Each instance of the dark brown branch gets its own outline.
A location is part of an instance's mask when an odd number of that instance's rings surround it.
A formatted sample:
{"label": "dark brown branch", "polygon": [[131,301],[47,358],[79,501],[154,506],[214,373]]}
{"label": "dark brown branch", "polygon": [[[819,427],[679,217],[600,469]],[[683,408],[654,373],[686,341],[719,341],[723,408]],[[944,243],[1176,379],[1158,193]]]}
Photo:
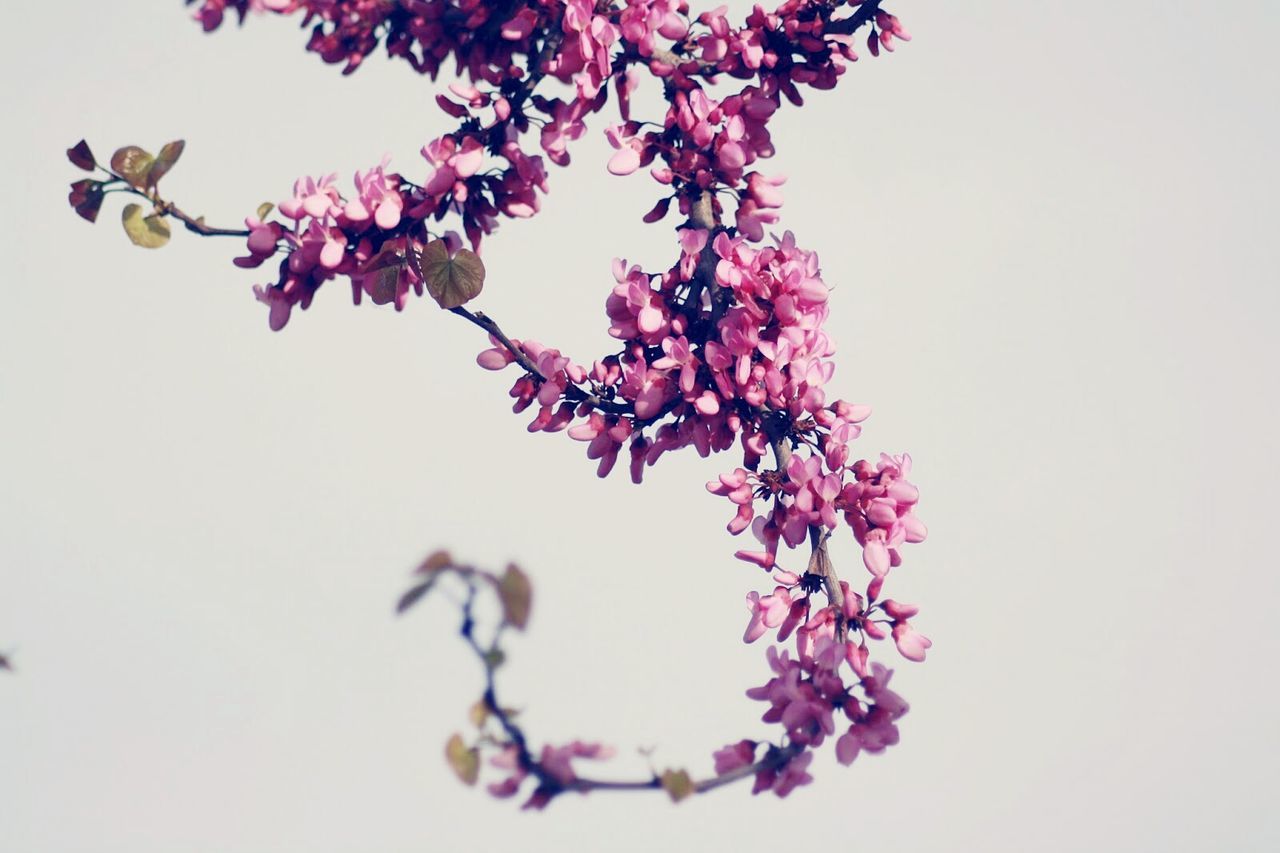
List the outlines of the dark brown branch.
{"label": "dark brown branch", "polygon": [[205,224],[203,217],[191,217],[172,203],[155,197],[154,201],[158,212],[172,216],[184,223],[187,230],[202,236],[229,236],[247,238],[251,232],[246,229],[232,229],[213,227]]}
{"label": "dark brown branch", "polygon": [[116,181],[124,182],[124,186],[108,192],[126,192],[147,200],[153,204],[156,212],[162,215],[171,215],[183,223],[187,230],[202,236],[226,236],[246,238],[251,234],[248,229],[232,229],[209,226],[204,221],[204,217],[192,217],[172,202],[162,199],[154,188],[148,192],[128,184],[126,179],[111,172]]}
{"label": "dark brown branch", "polygon": [[[547,378],[538,368],[525,351],[505,334],[494,320],[482,312],[472,312],[461,305],[448,310],[472,323],[487,332],[505,348],[522,368],[540,382],[546,382]],[[566,398],[575,402],[586,403],[603,412],[611,414],[626,415],[632,414],[634,410],[631,406],[604,399],[584,391],[576,385],[568,384],[564,391]]]}
{"label": "dark brown branch", "polygon": [[849,35],[873,20],[875,16],[880,10],[880,4],[883,0],[865,0],[849,18],[829,21],[825,29],[827,33]]}
{"label": "dark brown branch", "polygon": [[[489,716],[496,720],[516,752],[519,766],[538,781],[540,788],[553,797],[564,792],[659,790],[663,788],[662,779],[657,775],[635,780],[609,780],[578,777],[567,783],[561,781],[544,768],[528,747],[528,738],[509,712],[498,702],[495,672],[501,661],[496,635],[492,646],[486,649],[476,637],[473,608],[477,589],[474,570],[454,567],[467,585],[467,596],[462,606],[463,616],[460,635],[482,664],[485,678],[483,701]],[[806,749],[803,745],[793,743],[783,746],[769,745],[763,757],[756,761],[723,774],[692,782],[692,793],[705,793],[765,771],[780,769]]]}

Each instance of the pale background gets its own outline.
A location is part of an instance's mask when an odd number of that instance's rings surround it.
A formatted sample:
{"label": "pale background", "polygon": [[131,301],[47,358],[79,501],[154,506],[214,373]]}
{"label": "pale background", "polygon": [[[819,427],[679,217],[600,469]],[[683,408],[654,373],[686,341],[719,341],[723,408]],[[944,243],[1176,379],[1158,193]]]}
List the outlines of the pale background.
{"label": "pale background", "polygon": [[[421,141],[448,128],[422,79],[379,58],[347,80],[301,49],[306,35],[274,19],[204,37],[174,1],[10,3],[3,56],[4,298],[0,329],[0,651],[13,652],[18,674],[0,678],[0,849],[6,851],[776,851],[816,845],[863,850],[1266,850],[1280,845],[1276,667],[1277,353],[1277,178],[1280,8],[1274,2],[894,3],[916,40],[888,59],[859,61],[838,89],[776,119],[779,155],[766,169],[790,174],[784,223],[821,254],[834,293],[832,331],[842,347],[833,393],[875,405],[862,452],[912,451],[931,537],[894,576],[894,596],[924,606],[918,625],[936,641],[926,665],[900,663],[896,685],[912,703],[900,747],[843,769],[824,751],[813,784],[783,802],[736,787],[674,808],[659,794],[568,796],[535,815],[456,784],[440,757],[479,685],[444,600],[396,621],[390,609],[417,559],[439,545],[495,566],[516,557],[537,583],[533,630],[516,645],[504,686],[538,740],[605,739],[621,749],[610,774],[643,773],[635,746],[657,746],[656,762],[708,772],[710,748],[766,729],[741,691],[766,677],[761,646],[742,647],[743,597],[763,576],[731,558],[727,503],[701,486],[736,460],[667,457],[642,488],[595,478],[581,446],[561,436],[527,435],[505,396],[512,377],[476,369],[479,332],[419,301],[403,313],[352,305],[338,285],[276,335],[249,290],[263,276],[230,266],[239,245],[180,234],[158,254],[132,248],[117,227],[119,198],[91,228],[67,209],[65,148],[84,135],[104,157],[115,145],[189,139],[187,156],[165,185],[190,210],[233,225],[261,201],[285,198],[294,175],[365,168],[387,151],[413,174]],[[671,232],[638,223],[655,194],[647,177],[609,178],[598,118],[536,220],[507,225],[488,247],[489,287],[479,304],[517,335],[541,338],[586,361],[606,348],[602,305],[616,254],[659,269],[674,257]],[[852,546],[836,556],[858,578]]]}

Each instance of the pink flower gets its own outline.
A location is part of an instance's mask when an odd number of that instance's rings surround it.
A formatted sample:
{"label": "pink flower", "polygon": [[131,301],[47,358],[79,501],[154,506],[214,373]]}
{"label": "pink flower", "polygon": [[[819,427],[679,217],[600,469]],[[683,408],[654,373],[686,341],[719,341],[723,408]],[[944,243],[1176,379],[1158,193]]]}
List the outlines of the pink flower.
{"label": "pink flower", "polygon": [[765,633],[768,629],[780,626],[791,610],[792,602],[787,587],[779,586],[768,596],[762,598],[757,592],[751,591],[747,596],[747,602],[752,614],[749,624],[744,634],[744,642],[749,643],[753,642]]}
{"label": "pink flower", "polygon": [[723,775],[737,769],[751,765],[754,761],[757,745],[755,741],[745,739],[733,744],[729,745],[715,752],[713,756],[716,776]]}
{"label": "pink flower", "polygon": [[813,777],[806,771],[813,758],[813,752],[806,751],[788,761],[782,768],[762,770],[756,777],[753,794],[759,793],[765,790],[772,790],[778,797],[785,797],[797,787],[808,784],[813,781]]}
{"label": "pink flower", "polygon": [[398,190],[397,182],[385,174],[385,167],[388,161],[384,158],[381,164],[363,173],[356,173],[354,180],[358,195],[344,206],[343,212],[347,219],[355,223],[365,223],[372,218],[377,227],[389,231],[399,224],[404,208],[404,200]]}
{"label": "pink flower", "polygon": [[308,176],[299,179],[294,185],[294,197],[280,203],[279,208],[284,215],[299,221],[305,217],[321,218],[327,216],[337,216],[342,209],[339,203],[341,199],[337,188],[333,185],[337,174],[330,174],[318,180]]}
{"label": "pink flower", "polygon": [[926,651],[932,646],[931,641],[926,637],[918,633],[905,621],[900,621],[893,626],[892,633],[894,641],[900,653],[909,660],[920,662],[925,660]]}

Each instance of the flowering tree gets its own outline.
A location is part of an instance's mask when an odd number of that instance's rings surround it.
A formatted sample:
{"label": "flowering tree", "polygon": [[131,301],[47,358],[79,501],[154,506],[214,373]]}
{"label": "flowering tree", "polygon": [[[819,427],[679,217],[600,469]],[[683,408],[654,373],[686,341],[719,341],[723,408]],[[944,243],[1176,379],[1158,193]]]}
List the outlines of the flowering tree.
{"label": "flowering tree", "polygon": [[[488,334],[477,364],[491,371],[515,366],[514,411],[533,410],[529,432],[566,432],[607,477],[624,450],[634,483],[666,453],[692,446],[701,456],[737,448],[743,463],[706,486],[734,506],[729,533],[750,532],[757,544],[734,555],[769,575],[765,592],[748,592],[747,643],[774,631],[777,645],[794,638],[794,653],[771,644],[766,653],[772,677],[746,694],[768,705],[762,720],[780,727],[776,743],[741,739],[714,752],[714,775],[698,781],[680,769],[632,781],[608,781],[581,775],[574,762],[608,757],[608,747],[578,741],[536,749],[495,691],[505,631],[525,629],[531,605],[530,581],[517,566],[495,575],[436,552],[423,562],[397,608],[403,613],[440,583],[463,589],[461,636],[483,666],[487,687],[471,712],[478,734],[450,738],[445,755],[463,781],[476,783],[484,753],[500,776],[488,789],[501,798],[532,788],[525,807],[542,807],[565,791],[664,789],[676,800],[745,778],[781,797],[808,781],[812,753],[830,738],[843,765],[896,743],[906,703],[888,687],[892,671],[869,659],[870,643],[891,637],[902,657],[921,662],[931,643],[911,626],[918,608],[883,597],[885,579],[902,562],[902,546],[925,539],[907,455],[857,460],[851,448],[870,409],[827,397],[835,346],[824,330],[830,299],[814,253],[800,247],[791,232],[765,240],[766,227],[778,223],[784,178],[755,170],[774,151],[769,126],[785,102],[803,105],[802,88],[834,88],[863,43],[874,57],[910,36],[878,0],[787,0],[772,13],[757,6],[741,25],[730,23],[723,8],[696,13],[680,0],[188,0],[206,31],[253,13],[299,14],[312,33],[306,47],[350,74],[379,46],[433,79],[449,63],[460,78],[435,100],[458,127],[422,146],[425,162],[400,175],[386,161],[355,175],[352,190],[340,191],[335,175],[299,178],[289,199],[260,207],[240,228],[215,228],[160,194],[159,183],[183,153],[181,140],[152,153],[127,145],[101,164],[83,140],[67,152],[72,163],[96,175],[72,183],[70,202],[80,216],[94,222],[108,193],[136,196],[122,211],[123,227],[134,244],[155,249],[170,240],[172,219],[198,235],[239,237],[248,248],[235,264],[255,269],[276,258],[271,280],[253,289],[278,331],[333,278],[348,280],[354,300],[403,308],[424,294]],[[647,167],[660,196],[643,221],[675,220],[677,256],[671,268],[651,273],[617,259],[605,308],[615,347],[588,367],[533,339],[509,337],[490,316],[466,307],[486,284],[479,249],[503,219],[533,217],[549,184],[545,163],[568,165],[571,146],[613,99],[617,118],[604,132],[615,151],[606,168],[619,177]],[[866,586],[840,579],[827,550],[835,534],[852,535],[862,547]],[[660,87],[667,106],[663,117],[633,118],[630,96],[645,84]],[[490,625],[474,608],[480,594],[494,593],[501,609]]]}

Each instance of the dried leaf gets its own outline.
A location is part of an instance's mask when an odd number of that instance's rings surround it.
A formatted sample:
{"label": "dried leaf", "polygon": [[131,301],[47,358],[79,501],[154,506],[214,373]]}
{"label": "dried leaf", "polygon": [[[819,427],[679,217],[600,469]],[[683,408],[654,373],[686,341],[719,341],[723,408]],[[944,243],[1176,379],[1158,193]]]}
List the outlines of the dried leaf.
{"label": "dried leaf", "polygon": [[110,163],[112,170],[136,188],[143,189],[147,186],[148,176],[155,159],[150,153],[137,146],[126,146],[117,150],[113,155]]}
{"label": "dried leaf", "polygon": [[473,747],[467,747],[461,735],[455,733],[446,744],[445,755],[450,766],[461,781],[467,785],[474,785],[478,779],[479,773],[479,757],[478,750]]}
{"label": "dried leaf", "polygon": [[483,289],[485,270],[482,262],[476,254],[464,248],[451,258],[445,241],[438,239],[428,244],[419,256],[411,255],[429,293],[442,308],[449,309],[458,307],[475,298]]}
{"label": "dried leaf", "polygon": [[468,712],[468,718],[476,728],[482,728],[490,715],[489,706],[483,698],[476,701],[471,707]]}
{"label": "dried leaf", "polygon": [[171,170],[181,156],[185,147],[185,140],[176,140],[163,146],[148,171],[146,180],[148,185],[152,187],[156,186],[161,178]]}
{"label": "dried leaf", "polygon": [[661,774],[660,779],[661,786],[669,795],[674,803],[678,803],[694,793],[694,785],[686,770],[674,770],[668,769]]}
{"label": "dried leaf", "polygon": [[92,171],[95,167],[95,159],[93,154],[86,141],[82,139],[74,146],[66,151],[68,158],[73,165],[88,171]]}
{"label": "dried leaf", "polygon": [[504,622],[520,630],[526,627],[530,613],[532,592],[531,584],[527,576],[515,564],[509,564],[505,572],[498,582],[497,589],[503,608]]}
{"label": "dried leaf", "polygon": [[146,248],[158,248],[163,246],[169,241],[171,234],[169,225],[163,216],[152,214],[143,217],[141,205],[135,204],[127,204],[122,212],[122,222],[127,235],[134,244]]}

